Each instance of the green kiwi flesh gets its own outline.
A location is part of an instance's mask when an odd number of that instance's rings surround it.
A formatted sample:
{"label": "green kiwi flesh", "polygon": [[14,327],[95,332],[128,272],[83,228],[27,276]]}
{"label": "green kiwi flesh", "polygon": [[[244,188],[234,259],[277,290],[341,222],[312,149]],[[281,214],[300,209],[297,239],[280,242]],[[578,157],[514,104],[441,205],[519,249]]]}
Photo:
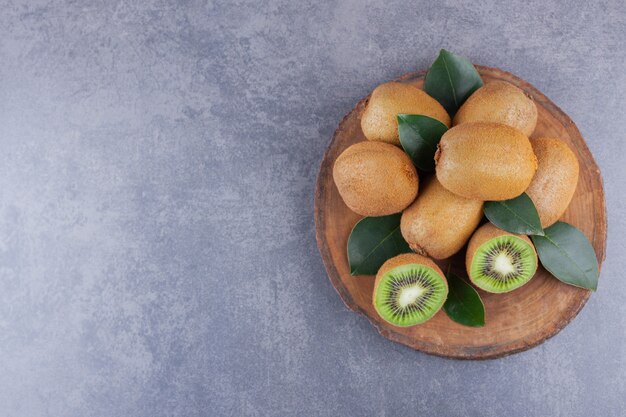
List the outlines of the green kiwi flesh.
{"label": "green kiwi flesh", "polygon": [[502,293],[511,291],[520,287],[529,281],[533,276],[537,268],[537,261],[534,249],[531,244],[518,237],[510,235],[503,235],[491,239],[482,244],[476,251],[473,257],[469,273],[472,282],[478,287],[488,292],[495,293]]}
{"label": "green kiwi flesh", "polygon": [[375,307],[381,317],[388,322],[396,326],[403,327],[411,326],[425,322],[437,313],[443,305],[447,297],[448,289],[447,285],[440,274],[428,266],[417,264],[405,264],[392,269],[385,273],[377,287],[374,302]]}

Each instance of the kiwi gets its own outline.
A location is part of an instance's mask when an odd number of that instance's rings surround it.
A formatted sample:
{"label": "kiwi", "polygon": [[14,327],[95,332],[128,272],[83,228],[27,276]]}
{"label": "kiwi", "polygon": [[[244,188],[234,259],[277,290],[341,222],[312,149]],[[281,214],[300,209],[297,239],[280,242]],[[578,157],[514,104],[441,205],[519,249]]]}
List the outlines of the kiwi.
{"label": "kiwi", "polygon": [[576,155],[564,142],[558,139],[541,137],[530,141],[538,161],[538,169],[526,192],[533,201],[538,212],[543,227],[547,228],[556,222],[563,214],[569,205],[577,186],[579,171],[579,165]]}
{"label": "kiwi", "polygon": [[528,236],[512,234],[498,228],[489,222],[477,229],[470,240],[466,254],[466,267],[469,278],[476,286],[488,292],[495,293],[502,293],[511,291],[520,287],[529,281],[535,274],[537,267],[537,255],[534,247]]}
{"label": "kiwi", "polygon": [[361,118],[361,127],[366,138],[373,141],[381,141],[400,146],[398,132],[397,115],[403,113],[425,115],[437,119],[449,127],[451,122],[449,115],[440,103],[423,91],[412,85],[396,82],[390,82],[380,85],[373,91]]}
{"label": "kiwi", "polygon": [[437,265],[430,259],[417,254],[402,254],[388,260],[381,266],[376,277],[373,295],[373,303],[376,310],[382,319],[395,326],[406,327],[422,323],[433,317],[442,307],[447,297],[448,291],[448,285],[443,273]]}
{"label": "kiwi", "polygon": [[535,103],[519,88],[505,81],[492,81],[475,91],[463,104],[454,117],[454,125],[471,122],[494,122],[508,125],[519,130],[527,136],[532,134],[536,126],[538,113]]}
{"label": "kiwi", "polygon": [[450,191],[465,198],[486,201],[496,201],[510,199],[518,196],[527,189],[537,168],[537,161],[529,139],[517,129],[503,124],[484,122],[458,124],[442,136],[435,157],[437,177],[441,184]]}
{"label": "kiwi", "polygon": [[478,225],[482,217],[483,202],[478,200],[470,200],[459,196],[449,191],[440,184],[437,178],[433,176],[426,181],[422,188],[418,197],[403,213],[401,219],[401,231],[404,238],[415,252],[437,259],[448,258],[462,248]]}
{"label": "kiwi", "polygon": [[333,169],[333,177],[339,193],[348,207],[356,213],[365,216],[382,216],[400,212],[414,200],[418,191],[418,174],[409,156],[397,147],[386,143],[378,142],[363,141],[350,146],[336,159]]}

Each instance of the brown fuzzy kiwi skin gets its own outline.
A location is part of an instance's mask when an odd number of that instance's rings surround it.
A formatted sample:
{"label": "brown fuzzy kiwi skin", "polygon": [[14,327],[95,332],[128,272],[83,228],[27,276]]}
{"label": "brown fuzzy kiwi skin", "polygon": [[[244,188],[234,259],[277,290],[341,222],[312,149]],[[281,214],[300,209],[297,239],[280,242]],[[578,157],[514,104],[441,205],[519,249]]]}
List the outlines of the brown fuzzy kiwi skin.
{"label": "brown fuzzy kiwi skin", "polygon": [[452,124],[450,117],[441,104],[422,90],[412,85],[396,82],[390,82],[379,85],[373,92],[361,117],[361,128],[367,140],[384,142],[400,146],[398,131],[397,115],[402,113],[425,115],[437,119],[448,127]]}
{"label": "brown fuzzy kiwi skin", "polygon": [[383,276],[390,270],[399,266],[410,264],[417,264],[426,266],[431,268],[440,275],[446,287],[446,293],[448,290],[448,284],[445,275],[436,263],[428,257],[413,253],[407,253],[405,254],[398,255],[386,261],[380,268],[376,276],[372,298],[372,303],[374,303],[376,293]]}
{"label": "brown fuzzy kiwi skin", "polygon": [[496,237],[503,236],[515,236],[529,243],[533,250],[535,258],[535,264],[537,261],[537,255],[531,240],[527,236],[510,233],[501,229],[490,223],[486,223],[475,231],[468,244],[466,255],[466,267],[467,273],[471,281],[473,282],[473,278],[470,273],[474,255],[480,246],[489,240]]}
{"label": "brown fuzzy kiwi skin", "polygon": [[478,200],[468,200],[449,191],[441,185],[434,175],[422,185],[419,196],[403,213],[401,219],[401,231],[404,238],[414,251],[431,257],[435,259],[445,259],[458,252],[468,240],[478,225],[483,215],[483,202]]}
{"label": "brown fuzzy kiwi skin", "polygon": [[492,81],[477,90],[468,98],[455,115],[453,125],[471,122],[494,122],[508,125],[521,131],[528,137],[532,134],[536,126],[538,114],[536,104],[521,89],[505,81]]}
{"label": "brown fuzzy kiwi skin", "polygon": [[532,179],[537,168],[537,160],[529,140],[522,132],[509,126],[497,123],[477,122],[458,125],[449,130],[442,136],[435,157],[437,178],[446,189],[465,198],[486,201],[498,201],[510,199],[518,196],[526,190]]}
{"label": "brown fuzzy kiwi skin", "polygon": [[363,141],[350,146],[339,155],[333,167],[333,177],[338,190],[346,205],[355,213],[365,216],[382,216],[400,212],[410,204],[417,196],[419,184],[417,172],[411,160],[405,152],[390,144],[379,142]]}
{"label": "brown fuzzy kiwi skin", "polygon": [[538,169],[526,192],[534,203],[539,215],[543,229],[550,226],[561,217],[569,205],[577,187],[579,172],[579,164],[576,156],[569,146],[559,139],[543,137],[530,140],[538,161]]}

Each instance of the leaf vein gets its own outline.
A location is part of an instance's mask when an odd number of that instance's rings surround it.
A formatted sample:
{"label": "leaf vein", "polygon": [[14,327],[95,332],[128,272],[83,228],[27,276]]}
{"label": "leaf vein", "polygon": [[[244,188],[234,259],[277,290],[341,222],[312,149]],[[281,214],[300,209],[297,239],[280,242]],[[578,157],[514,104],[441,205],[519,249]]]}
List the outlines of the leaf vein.
{"label": "leaf vein", "polygon": [[503,202],[499,202],[504,208],[510,212],[528,226],[529,226],[531,230],[535,231],[538,229],[534,226],[521,216],[515,211],[513,210]]}
{"label": "leaf vein", "polygon": [[552,240],[549,236],[546,235],[542,237],[546,238],[550,243],[551,243],[562,253],[566,256],[585,277],[588,275],[584,272],[586,271],[580,267],[575,260],[575,259],[570,256],[569,253],[559,246],[556,242]]}
{"label": "leaf vein", "polygon": [[458,107],[458,104],[455,87],[454,86],[451,75],[449,71],[447,63],[445,58],[443,54],[441,56],[448,79],[449,80],[452,91],[452,95],[454,100],[455,107],[459,108]]}
{"label": "leaf vein", "polygon": [[[363,261],[367,259],[388,239],[398,230],[400,226],[398,226],[395,228],[386,236],[369,252],[363,257]],[[356,273],[359,269],[358,267],[352,272]]]}

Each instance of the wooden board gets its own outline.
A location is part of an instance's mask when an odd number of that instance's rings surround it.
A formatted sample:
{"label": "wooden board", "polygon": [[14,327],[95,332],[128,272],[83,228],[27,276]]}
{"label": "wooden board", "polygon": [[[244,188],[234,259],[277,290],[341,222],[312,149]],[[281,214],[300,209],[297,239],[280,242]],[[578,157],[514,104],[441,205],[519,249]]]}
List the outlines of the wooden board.
{"label": "wooden board", "polygon": [[[360,119],[368,98],[362,100],[340,123],[321,163],[315,198],[315,216],[317,241],[329,278],[344,302],[351,310],[364,314],[384,337],[427,353],[451,358],[474,359],[496,358],[534,347],[560,331],[579,313],[592,292],[563,284],[541,268],[530,282],[521,288],[510,293],[497,295],[479,291],[486,308],[486,326],[482,328],[464,327],[450,320],[442,310],[426,323],[409,328],[399,328],[382,321],[371,304],[374,276],[350,276],[347,256],[347,240],[352,228],[361,217],[348,209],[339,195],[332,178],[332,167],[339,154],[351,144],[365,139],[360,127]],[[580,175],[577,190],[563,220],[578,227],[592,241],[600,266],[605,257],[607,221],[601,174],[579,131],[569,117],[533,86],[509,73],[493,68],[477,66],[484,81],[505,80],[524,90],[537,104],[539,114],[537,127],[533,135],[558,137],[567,142],[576,153],[580,163]],[[422,87],[425,72],[404,75],[398,80]],[[450,261],[454,270],[464,271],[462,264],[463,249],[460,255],[441,263],[444,269]]]}

